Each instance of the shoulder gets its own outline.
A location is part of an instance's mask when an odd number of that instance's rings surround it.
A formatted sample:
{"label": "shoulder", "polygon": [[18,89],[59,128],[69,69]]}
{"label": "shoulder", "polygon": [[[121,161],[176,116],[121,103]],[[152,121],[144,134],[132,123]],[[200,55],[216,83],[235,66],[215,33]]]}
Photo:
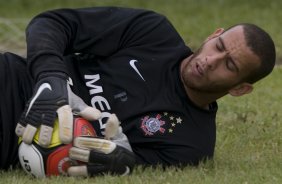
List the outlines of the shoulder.
{"label": "shoulder", "polygon": [[117,7],[115,6],[102,6],[100,7],[96,7],[76,8],[68,8],[52,9],[42,12],[38,15],[47,14],[74,14],[72,15],[79,14],[86,14],[84,15],[91,14],[95,14],[104,15],[100,18],[104,18],[108,16],[112,16],[114,15],[117,17],[123,16],[127,16],[127,18],[138,16],[142,17],[143,16],[149,16],[157,18],[164,18],[165,16],[154,11],[153,10],[136,8]]}

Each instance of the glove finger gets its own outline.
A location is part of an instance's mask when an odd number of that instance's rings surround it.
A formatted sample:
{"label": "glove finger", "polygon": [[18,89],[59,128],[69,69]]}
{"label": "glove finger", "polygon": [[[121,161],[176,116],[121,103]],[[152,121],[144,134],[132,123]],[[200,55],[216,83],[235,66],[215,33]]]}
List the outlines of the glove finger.
{"label": "glove finger", "polygon": [[85,166],[72,166],[68,168],[67,172],[69,176],[78,177],[78,176],[82,176],[87,177],[88,175],[87,166],[83,165]]}
{"label": "glove finger", "polygon": [[[87,165],[87,170],[85,167],[81,168],[79,166],[73,167],[74,168],[68,170],[68,173],[72,176],[88,176],[88,174],[92,175],[97,174],[101,172],[104,172],[109,171],[109,167],[104,167],[104,165],[109,165],[110,159],[110,158],[107,154],[100,152],[95,151],[97,150],[87,150],[79,148],[73,147],[69,150],[69,157],[72,159],[80,161],[87,163],[91,163]],[[89,171],[89,167],[91,164],[95,164],[97,166],[94,166],[90,167],[90,172],[87,171]],[[103,169],[101,168],[102,166],[103,168]]]}
{"label": "glove finger", "polygon": [[86,106],[84,109],[77,112],[76,113],[80,116],[87,120],[96,120],[100,118],[101,116],[101,112],[99,110],[89,106]]}
{"label": "glove finger", "polygon": [[99,164],[108,164],[106,163],[110,162],[110,157],[108,153],[105,154],[105,153],[98,150],[93,149],[91,150],[87,150],[79,148],[73,147],[69,150],[69,157],[72,159],[77,160],[88,163]]}
{"label": "glove finger", "polygon": [[101,116],[101,112],[98,110],[94,108],[89,106],[78,96],[73,93],[69,85],[68,84],[68,89],[69,103],[71,108],[75,113],[84,118],[88,120],[96,120],[100,118]]}
{"label": "glove finger", "polygon": [[28,124],[25,129],[22,137],[23,142],[25,142],[27,144],[31,144],[35,135],[37,131],[37,128],[29,124]]}
{"label": "glove finger", "polygon": [[110,140],[115,143],[115,144],[124,148],[132,152],[132,150],[131,145],[130,145],[127,137],[122,131],[122,130],[121,126],[119,126],[117,134]]}
{"label": "glove finger", "polygon": [[41,125],[39,136],[39,140],[38,141],[40,146],[47,148],[50,145],[53,131],[53,128],[49,126],[43,125]]}
{"label": "glove finger", "polygon": [[109,118],[106,123],[105,132],[105,137],[106,139],[110,139],[112,141],[116,144],[127,149],[128,150],[132,151],[132,150],[127,137],[122,131],[122,126],[121,128],[120,123],[118,119],[115,114],[112,114]]}
{"label": "glove finger", "polygon": [[78,148],[91,150],[95,150],[101,152],[105,154],[109,154],[110,153],[116,148],[116,144],[114,142],[107,140],[98,138],[88,137],[76,137],[74,140],[73,145]]}
{"label": "glove finger", "polygon": [[69,105],[66,105],[61,107],[57,110],[59,125],[59,135],[61,142],[67,144],[71,142],[73,137],[73,115],[71,109]]}
{"label": "glove finger", "polygon": [[17,125],[15,131],[15,132],[18,137],[22,137],[23,134],[25,130],[25,126],[27,126],[22,124],[23,123],[17,123]]}
{"label": "glove finger", "polygon": [[74,147],[72,147],[71,149],[70,147],[69,153],[69,157],[72,159],[84,162],[88,162],[89,160],[90,150],[82,149]]}
{"label": "glove finger", "polygon": [[27,124],[25,120],[25,113],[22,113],[22,114],[18,123],[17,124],[15,131],[16,135],[20,137],[22,137],[23,134],[25,130],[25,128]]}
{"label": "glove finger", "polygon": [[117,135],[119,128],[120,123],[116,115],[115,114],[111,114],[111,115],[108,119],[106,123],[105,132],[105,138],[109,140],[111,138]]}

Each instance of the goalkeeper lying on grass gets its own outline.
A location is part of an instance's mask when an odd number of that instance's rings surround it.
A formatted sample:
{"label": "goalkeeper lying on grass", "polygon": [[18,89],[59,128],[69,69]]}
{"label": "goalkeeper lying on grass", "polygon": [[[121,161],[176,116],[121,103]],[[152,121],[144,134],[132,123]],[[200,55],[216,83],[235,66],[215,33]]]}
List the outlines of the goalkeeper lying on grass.
{"label": "goalkeeper lying on grass", "polygon": [[[228,94],[238,96],[250,93],[253,88],[252,84],[268,75],[273,69],[275,62],[275,46],[269,35],[260,28],[252,24],[239,24],[225,30],[221,28],[209,35],[200,48],[194,52],[188,47],[169,21],[162,15],[146,10],[110,7],[98,7],[79,9],[61,9],[42,13],[32,20],[26,29],[27,51],[27,60],[11,53],[3,53],[0,58],[1,111],[0,122],[1,169],[5,169],[17,163],[18,140],[14,132],[28,145],[32,143],[36,134],[40,148],[48,148],[51,142],[56,118],[58,118],[58,136],[62,144],[74,143],[70,156],[80,154],[83,159],[78,164],[87,164],[86,170],[78,174],[75,169],[69,169],[76,175],[108,173],[126,174],[135,157],[135,164],[142,165],[184,166],[188,164],[196,165],[202,160],[213,158],[215,145],[216,127],[215,119],[217,110],[216,100]],[[106,122],[113,113],[118,117],[124,134],[119,131],[117,135],[126,135],[130,144],[125,147],[116,143],[116,136],[105,139],[101,142],[111,147],[107,153],[94,146],[101,139],[89,138],[75,138],[73,126],[73,115],[89,120],[98,137],[106,137]],[[101,169],[90,169],[93,163],[100,163]],[[23,166],[30,169],[23,159]],[[80,160],[76,156],[74,160]]]}

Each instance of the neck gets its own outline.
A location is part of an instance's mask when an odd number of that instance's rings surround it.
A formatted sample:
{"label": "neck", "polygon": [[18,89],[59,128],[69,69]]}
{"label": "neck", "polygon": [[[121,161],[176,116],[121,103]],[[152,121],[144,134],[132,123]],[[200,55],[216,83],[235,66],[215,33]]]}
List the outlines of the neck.
{"label": "neck", "polygon": [[215,101],[224,95],[225,94],[216,94],[203,92],[189,88],[184,85],[184,86],[186,93],[191,101],[197,106],[203,109],[209,109],[209,105],[213,102]]}

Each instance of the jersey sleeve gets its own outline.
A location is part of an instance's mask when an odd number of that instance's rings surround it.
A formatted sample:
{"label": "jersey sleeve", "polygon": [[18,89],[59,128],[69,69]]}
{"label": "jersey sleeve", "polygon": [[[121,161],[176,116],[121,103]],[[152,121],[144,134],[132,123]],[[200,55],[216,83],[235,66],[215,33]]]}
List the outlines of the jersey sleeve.
{"label": "jersey sleeve", "polygon": [[[112,7],[97,7],[95,8],[73,9],[61,9],[45,12],[40,14],[31,20],[26,30],[27,52],[28,67],[31,72],[32,76],[36,78],[41,72],[50,71],[59,71],[68,73],[63,61],[64,56],[75,53],[81,53],[92,54],[104,57],[114,54],[117,50],[135,45],[142,44],[149,41],[143,38],[149,31],[158,26],[159,22],[165,18],[151,11]],[[142,37],[143,41],[140,41]]]}

